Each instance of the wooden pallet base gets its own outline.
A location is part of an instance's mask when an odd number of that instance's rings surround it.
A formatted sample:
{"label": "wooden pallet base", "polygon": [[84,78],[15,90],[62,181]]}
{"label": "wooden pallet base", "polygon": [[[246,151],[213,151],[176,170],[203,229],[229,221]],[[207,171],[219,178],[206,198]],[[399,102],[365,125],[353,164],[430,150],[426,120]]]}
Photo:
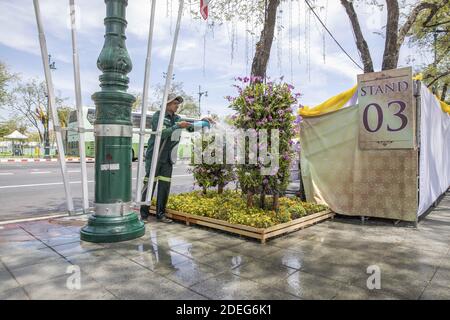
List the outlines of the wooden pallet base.
{"label": "wooden pallet base", "polygon": [[[239,235],[256,239],[260,241],[264,244],[268,239],[281,235],[296,231],[307,227],[330,218],[334,218],[334,213],[329,210],[327,210],[312,214],[292,221],[267,228],[258,228],[242,225],[229,223],[229,222],[207,217],[198,216],[167,209],[166,212],[167,217],[177,221],[181,221],[186,223],[186,225],[194,224],[224,231]],[[155,207],[151,206],[150,212],[155,215]]]}

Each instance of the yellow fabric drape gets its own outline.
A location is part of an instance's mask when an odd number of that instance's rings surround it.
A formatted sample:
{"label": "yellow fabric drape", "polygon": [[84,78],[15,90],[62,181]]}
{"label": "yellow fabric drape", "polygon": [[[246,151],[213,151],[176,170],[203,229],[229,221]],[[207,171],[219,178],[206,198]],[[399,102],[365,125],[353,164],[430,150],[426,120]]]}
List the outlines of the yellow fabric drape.
{"label": "yellow fabric drape", "polygon": [[442,101],[436,96],[436,97],[438,100],[440,104],[443,111],[444,112],[450,115],[450,105]]}
{"label": "yellow fabric drape", "polygon": [[[303,117],[310,117],[317,116],[329,113],[340,109],[344,107],[357,91],[357,85],[350,89],[330,98],[324,102],[318,105],[313,107],[305,106],[299,109],[298,113]],[[442,101],[436,96],[436,97],[440,103],[443,112],[450,114],[450,105]],[[421,81],[423,78],[423,74],[419,74],[415,76],[414,75],[413,80],[417,80]]]}
{"label": "yellow fabric drape", "polygon": [[350,89],[337,95],[332,97],[324,102],[314,107],[305,106],[299,109],[299,114],[304,117],[308,117],[321,115],[341,109],[353,96],[357,90],[357,85]]}

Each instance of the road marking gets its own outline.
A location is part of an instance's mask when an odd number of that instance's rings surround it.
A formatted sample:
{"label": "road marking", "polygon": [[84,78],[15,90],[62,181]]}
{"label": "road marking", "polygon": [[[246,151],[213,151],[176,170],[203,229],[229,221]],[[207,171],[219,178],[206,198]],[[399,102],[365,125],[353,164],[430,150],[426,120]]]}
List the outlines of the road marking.
{"label": "road marking", "polygon": [[15,173],[11,173],[5,172],[7,173],[0,173],[0,175],[12,175]]}
{"label": "road marking", "polygon": [[80,170],[69,170],[68,173],[80,173]]}
{"label": "road marking", "polygon": [[[4,186],[0,186],[0,189],[10,189],[14,188],[31,187],[51,186],[59,185],[63,185],[63,182],[56,182],[52,183],[48,183],[34,184],[14,185]],[[171,178],[193,176],[191,175],[175,175]],[[79,184],[82,182],[80,181],[71,181],[70,184]],[[93,180],[89,181],[89,180],[86,182],[90,183],[94,183],[94,181]],[[132,180],[136,180],[136,178],[132,178]]]}
{"label": "road marking", "polygon": [[[17,185],[4,186],[0,186],[0,189],[16,188],[27,187],[35,187],[46,186],[59,185],[63,185],[63,183],[61,182],[56,182],[54,183],[49,183],[35,184]],[[80,181],[73,181],[68,183],[72,184],[78,184],[82,182]],[[88,183],[92,183],[95,181],[88,181]]]}
{"label": "road marking", "polygon": [[38,171],[34,171],[36,172],[31,172],[31,174],[47,174],[52,172],[50,171],[42,171],[44,172]]}

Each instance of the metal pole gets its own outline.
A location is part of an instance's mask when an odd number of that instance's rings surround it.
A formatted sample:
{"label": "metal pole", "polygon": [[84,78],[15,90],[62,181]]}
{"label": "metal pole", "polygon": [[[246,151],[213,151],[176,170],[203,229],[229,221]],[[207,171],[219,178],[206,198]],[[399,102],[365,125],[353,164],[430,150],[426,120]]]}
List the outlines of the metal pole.
{"label": "metal pole", "polygon": [[176,26],[168,69],[167,74],[162,104],[157,127],[157,133],[153,150],[151,166],[150,167],[150,172],[146,198],[145,202],[151,206],[151,198],[154,181],[155,172],[156,172],[157,162],[161,140],[161,132],[163,125],[166,109],[169,88],[170,88],[173,72],[173,66],[177,44],[182,15],[183,9],[183,0],[179,0],[179,8]]}
{"label": "metal pole", "polygon": [[105,0],[106,6],[105,31],[104,44],[97,61],[97,66],[103,73],[99,76],[101,91],[94,93],[92,97],[96,106],[96,119],[94,124],[95,144],[95,213],[89,217],[88,223],[80,232],[82,240],[93,242],[114,242],[130,240],[140,237],[145,234],[145,227],[131,207],[132,195],[132,139],[133,131],[131,117],[132,105],[135,101],[135,97],[127,92],[129,80],[127,75],[132,69],[132,62],[127,51],[125,30],[127,25],[126,14],[127,0]]}
{"label": "metal pole", "polygon": [[69,0],[71,20],[72,50],[73,48],[73,65],[74,77],[75,93],[77,112],[78,124],[79,150],[81,170],[82,194],[82,198],[83,202],[82,205],[84,213],[87,213],[89,209],[88,188],[86,163],[85,146],[84,119],[82,103],[80,79],[79,57],[77,47],[76,21],[75,12],[75,5],[74,0]]}
{"label": "metal pole", "polygon": [[[414,96],[416,100],[416,110],[415,114],[416,120],[416,135],[415,135],[417,150],[417,169],[416,173],[417,177],[417,210],[418,210],[420,203],[420,168],[421,164],[420,160],[421,148],[421,95],[421,86],[422,84],[420,80],[416,80],[415,83],[415,89]],[[417,227],[419,217],[417,212],[416,217],[415,224],[416,229]]]}
{"label": "metal pole", "polygon": [[201,98],[202,94],[201,90],[201,86],[199,84],[199,93],[198,91],[199,97],[199,116],[201,116]]}
{"label": "metal pole", "polygon": [[67,207],[69,214],[73,213],[74,209],[72,196],[68,179],[63,142],[61,133],[61,129],[55,104],[54,88],[53,87],[52,77],[48,60],[48,54],[45,36],[41,19],[40,9],[38,0],[33,0],[39,37],[40,46],[41,50],[41,54],[44,70],[49,99],[49,103],[53,125],[56,137],[59,161],[66,195]]}
{"label": "metal pole", "polygon": [[135,202],[140,202],[141,200],[142,181],[144,174],[144,167],[143,156],[145,140],[145,133],[147,116],[148,106],[148,95],[150,79],[151,63],[151,56],[153,35],[155,15],[155,10],[156,0],[152,0],[151,9],[149,30],[147,52],[144,80],[143,92],[141,112],[140,133],[139,139],[138,158],[138,164],[136,186],[136,191]]}

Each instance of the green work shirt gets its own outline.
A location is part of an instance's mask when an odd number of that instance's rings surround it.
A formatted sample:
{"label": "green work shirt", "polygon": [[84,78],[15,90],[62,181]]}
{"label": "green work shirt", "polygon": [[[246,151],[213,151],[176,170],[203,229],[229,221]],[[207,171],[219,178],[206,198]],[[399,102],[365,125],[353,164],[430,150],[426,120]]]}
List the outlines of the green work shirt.
{"label": "green work shirt", "polygon": [[[182,121],[181,116],[174,114],[172,115],[166,112],[162,129],[161,138],[159,162],[164,163],[170,163],[171,165],[175,163],[176,159],[171,159],[172,152],[177,146],[180,140],[181,136],[181,131],[177,133],[173,134],[176,130],[181,129],[176,123]],[[148,142],[148,147],[146,153],[146,169],[147,173],[149,173],[155,139],[155,135],[151,135]],[[154,113],[152,120],[152,131],[156,131],[158,123],[160,111]],[[194,128],[192,126],[187,128],[188,132],[193,132]]]}

